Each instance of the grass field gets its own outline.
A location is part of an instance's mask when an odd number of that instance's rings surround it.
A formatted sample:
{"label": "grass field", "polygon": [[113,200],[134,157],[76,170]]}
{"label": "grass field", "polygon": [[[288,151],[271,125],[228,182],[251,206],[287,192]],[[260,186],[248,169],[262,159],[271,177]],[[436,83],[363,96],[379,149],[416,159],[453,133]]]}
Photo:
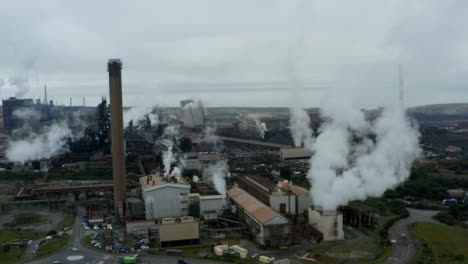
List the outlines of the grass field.
{"label": "grass field", "polygon": [[322,263],[332,264],[339,263],[375,263],[373,260],[378,254],[381,249],[380,244],[380,239],[376,233],[368,232],[364,232],[365,234],[358,238],[342,241],[324,243],[320,246],[312,250],[313,255],[318,255],[319,262]]}
{"label": "grass field", "polygon": [[38,259],[46,257],[60,251],[68,246],[69,242],[70,242],[71,236],[70,236],[66,234],[64,236],[55,238],[48,241],[41,245],[34,258],[34,259]]}
{"label": "grass field", "polygon": [[[31,240],[29,239],[36,240],[46,235],[43,233],[25,229],[23,230],[0,230],[0,244],[11,242],[13,242],[16,240],[22,241],[23,240]],[[0,248],[0,257],[1,263],[5,263],[7,264],[14,263],[18,263],[22,259],[24,254],[26,250],[26,247],[20,248],[14,247],[10,247],[6,253],[3,248]]]}
{"label": "grass field", "polygon": [[64,214],[62,221],[59,224],[59,228],[62,229],[66,227],[69,227],[74,225],[75,221],[75,215],[71,214]]}
{"label": "grass field", "polygon": [[[416,237],[426,242],[430,250],[424,254],[420,254],[418,261],[421,261],[427,258],[432,254],[433,263],[438,263],[442,264],[449,263],[468,263],[468,230],[463,230],[459,228],[454,228],[437,224],[427,223],[419,223],[413,226],[413,231]],[[423,262],[416,262],[421,263]]]}
{"label": "grass field", "polygon": [[13,264],[18,263],[22,260],[24,255],[26,251],[26,247],[21,248],[11,247],[8,252],[4,252],[3,248],[0,252],[0,256],[1,262],[3,264]]}
{"label": "grass field", "polygon": [[17,227],[18,226],[23,226],[35,224],[40,224],[49,223],[53,221],[48,217],[47,216],[35,213],[25,212],[27,213],[22,213],[15,215],[15,219]]}

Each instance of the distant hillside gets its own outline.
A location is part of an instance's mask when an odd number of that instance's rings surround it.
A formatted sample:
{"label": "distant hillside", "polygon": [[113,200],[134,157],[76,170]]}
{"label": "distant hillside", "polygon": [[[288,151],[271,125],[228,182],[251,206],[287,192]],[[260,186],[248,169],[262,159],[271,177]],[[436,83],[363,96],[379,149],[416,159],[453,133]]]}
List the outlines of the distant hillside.
{"label": "distant hillside", "polygon": [[468,121],[468,103],[454,103],[452,104],[440,104],[428,105],[413,107],[408,109],[408,113],[419,122],[423,124],[438,123],[442,123],[458,121]]}
{"label": "distant hillside", "polygon": [[408,111],[410,113],[425,114],[430,115],[467,115],[468,113],[468,103],[454,103],[450,104],[440,104],[426,105],[414,107],[409,108]]}

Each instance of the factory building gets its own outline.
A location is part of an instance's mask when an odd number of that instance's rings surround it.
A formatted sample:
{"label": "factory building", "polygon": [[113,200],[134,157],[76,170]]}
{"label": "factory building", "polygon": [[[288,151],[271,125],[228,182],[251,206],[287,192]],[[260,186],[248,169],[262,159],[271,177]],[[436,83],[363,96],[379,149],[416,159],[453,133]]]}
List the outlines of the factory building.
{"label": "factory building", "polygon": [[15,97],[10,97],[9,99],[5,100],[2,101],[3,111],[3,126],[6,130],[10,131],[22,127],[24,122],[23,118],[14,115],[13,113],[17,110],[24,108],[33,107],[34,103],[32,99],[18,99]]}
{"label": "factory building", "polygon": [[291,227],[287,218],[284,217],[277,212],[248,193],[238,187],[234,187],[226,193],[232,202],[232,210],[241,220],[245,222],[249,229],[250,233],[254,236],[257,243],[266,247],[276,247],[290,244],[291,232]]}
{"label": "factory building", "polygon": [[142,196],[145,204],[146,218],[147,220],[168,217],[178,217],[187,216],[189,212],[189,202],[190,184],[182,177],[163,177],[158,174],[140,177],[140,182],[142,189]]}
{"label": "factory building", "polygon": [[199,102],[195,103],[193,100],[190,99],[181,101],[182,113],[182,119],[184,127],[191,128],[200,128],[204,126],[205,122],[205,114],[203,105]]}
{"label": "factory building", "polygon": [[222,155],[218,152],[192,152],[190,153],[186,153],[184,154],[186,158],[185,161],[185,169],[192,169],[196,170],[203,171],[204,168],[220,160]]}
{"label": "factory building", "polygon": [[199,215],[202,219],[207,220],[216,220],[221,213],[224,205],[224,199],[223,195],[219,194],[211,185],[204,181],[192,181],[191,184],[192,189],[192,193],[190,193],[190,204],[199,210],[198,212],[190,212]]}
{"label": "factory building", "polygon": [[280,158],[283,160],[306,159],[310,159],[312,155],[312,153],[308,150],[304,148],[283,148],[281,149],[280,150]]}
{"label": "factory building", "polygon": [[278,212],[288,215],[303,215],[312,204],[312,199],[309,191],[299,186],[296,186],[291,183],[286,182],[282,182],[275,184],[268,179],[263,177],[252,175],[252,176],[239,177],[239,187],[243,189],[258,199]]}
{"label": "factory building", "polygon": [[309,224],[313,226],[317,230],[323,234],[323,241],[327,242],[328,241],[344,240],[343,221],[343,215],[341,212],[334,210],[324,210],[320,207],[308,208]]}
{"label": "factory building", "polygon": [[190,216],[184,216],[186,217],[174,218],[163,218],[159,225],[159,237],[160,247],[182,246],[183,245],[198,244],[200,235],[199,234],[199,222],[194,218]]}
{"label": "factory building", "polygon": [[169,218],[164,218],[157,220],[151,220],[129,221],[125,222],[126,226],[127,234],[136,236],[140,238],[149,238],[149,240],[158,243],[161,247],[178,246],[195,244],[199,244],[200,232],[200,227],[199,222],[196,218],[189,216],[183,216],[185,217]]}

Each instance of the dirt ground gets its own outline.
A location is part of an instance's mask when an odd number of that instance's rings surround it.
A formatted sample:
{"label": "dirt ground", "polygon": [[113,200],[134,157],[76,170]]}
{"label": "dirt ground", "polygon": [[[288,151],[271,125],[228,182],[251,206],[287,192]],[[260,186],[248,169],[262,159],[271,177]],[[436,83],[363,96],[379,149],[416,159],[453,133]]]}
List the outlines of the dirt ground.
{"label": "dirt ground", "polygon": [[63,218],[63,213],[58,210],[51,211],[47,209],[43,209],[27,208],[23,209],[16,209],[3,213],[0,217],[0,222],[2,223],[6,221],[10,220],[17,214],[26,212],[30,212],[46,216],[52,220],[52,223],[37,224],[25,226],[21,227],[31,229],[38,231],[46,232],[53,229],[57,230],[58,227]]}

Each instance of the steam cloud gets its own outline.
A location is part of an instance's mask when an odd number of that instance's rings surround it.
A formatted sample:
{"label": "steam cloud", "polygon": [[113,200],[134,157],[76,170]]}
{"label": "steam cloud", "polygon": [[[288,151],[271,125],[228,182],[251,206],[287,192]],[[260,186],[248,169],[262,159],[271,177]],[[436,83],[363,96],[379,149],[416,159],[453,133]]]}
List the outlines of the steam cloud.
{"label": "steam cloud", "polygon": [[155,106],[136,106],[124,111],[124,124],[125,128],[127,128],[129,124],[129,122],[133,120],[133,121],[136,125],[138,122],[144,121],[147,117],[151,120],[151,125],[157,127],[159,123],[159,117],[157,113],[153,113]]}
{"label": "steam cloud", "polygon": [[209,179],[213,184],[216,191],[225,197],[226,195],[226,178],[230,176],[228,165],[226,160],[219,160],[219,161],[212,165],[208,167],[204,170],[204,174],[207,175]]}
{"label": "steam cloud", "polygon": [[312,151],[313,147],[314,140],[313,136],[313,132],[309,125],[310,123],[310,118],[306,111],[302,108],[296,107],[291,107],[290,110],[290,130],[294,143],[296,147],[303,147],[311,151]]}
{"label": "steam cloud", "polygon": [[[160,142],[167,148],[163,152],[162,158],[164,174],[165,177],[172,176],[181,177],[182,170],[185,165],[185,163],[182,157],[178,157],[175,152],[180,135],[179,128],[176,126],[172,125],[167,127],[166,127],[164,131],[163,138]],[[176,167],[172,168],[172,164],[177,163],[179,164]]]}
{"label": "steam cloud", "polygon": [[38,120],[41,118],[41,114],[33,109],[29,108],[19,108],[12,112],[13,116],[24,120]]}
{"label": "steam cloud", "polygon": [[60,154],[64,153],[68,151],[67,145],[66,145],[68,138],[72,136],[72,131],[64,121],[47,127],[45,132],[41,134],[37,134],[33,132],[25,139],[15,140],[11,140],[6,151],[6,156],[9,161],[12,162],[24,163],[28,161],[42,159],[47,159]]}
{"label": "steam cloud", "polygon": [[412,163],[420,155],[419,140],[419,133],[416,126],[408,120],[403,109],[396,107],[386,107],[377,119],[371,121],[367,120],[363,111],[341,103],[332,103],[324,108],[321,113],[325,120],[320,129],[320,133],[314,142],[309,133],[298,121],[303,114],[296,112],[295,119],[291,121],[291,129],[297,132],[296,144],[303,143],[307,146],[311,143],[315,153],[310,161],[310,168],[307,177],[311,184],[311,193],[315,205],[321,206],[327,210],[334,210],[341,205],[346,205],[349,201],[381,196],[387,189],[395,187],[409,177]]}
{"label": "steam cloud", "polygon": [[219,151],[223,150],[224,146],[223,146],[222,142],[216,134],[215,135],[216,128],[211,126],[206,126],[203,130],[198,139],[201,144],[206,144],[210,146],[213,151],[219,152]]}
{"label": "steam cloud", "polygon": [[250,114],[246,116],[251,119],[255,122],[255,124],[256,128],[259,133],[261,138],[264,139],[265,135],[265,132],[268,131],[266,124],[266,123],[260,121],[260,117],[262,117],[258,114]]}

